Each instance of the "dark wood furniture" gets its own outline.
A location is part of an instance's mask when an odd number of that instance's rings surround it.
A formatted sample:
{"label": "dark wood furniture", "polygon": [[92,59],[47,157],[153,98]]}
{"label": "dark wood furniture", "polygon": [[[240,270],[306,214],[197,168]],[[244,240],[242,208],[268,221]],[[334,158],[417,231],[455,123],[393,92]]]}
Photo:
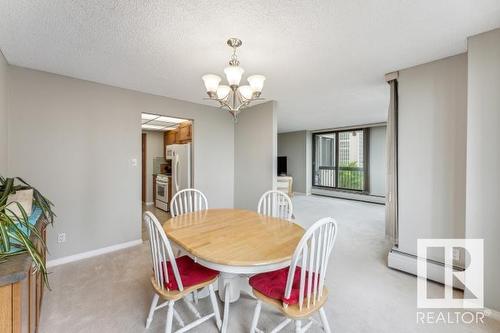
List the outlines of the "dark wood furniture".
{"label": "dark wood furniture", "polygon": [[[34,271],[31,258],[28,254],[25,253],[10,257],[4,262],[0,263],[0,333],[38,332],[40,314],[44,289],[44,284],[42,275]],[[36,226],[45,242],[46,236],[45,226],[47,222],[41,217],[37,222]],[[32,238],[38,248],[42,250],[43,248],[41,243]],[[45,259],[45,251],[41,251],[43,254]]]}

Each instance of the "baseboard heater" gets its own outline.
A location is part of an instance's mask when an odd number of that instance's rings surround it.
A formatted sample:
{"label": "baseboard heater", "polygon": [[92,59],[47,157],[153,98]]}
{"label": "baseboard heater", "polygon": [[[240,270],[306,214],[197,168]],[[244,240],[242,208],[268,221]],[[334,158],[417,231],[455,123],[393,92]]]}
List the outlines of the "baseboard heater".
{"label": "baseboard heater", "polygon": [[[417,276],[417,262],[424,260],[414,255],[402,252],[396,248],[392,248],[388,255],[388,267],[404,272]],[[445,283],[444,278],[444,263],[427,259],[427,279],[433,281],[443,284]],[[464,290],[464,285],[458,280],[454,278],[453,285],[452,287],[459,289]],[[464,269],[458,266],[454,266],[453,269],[457,271],[463,271]]]}

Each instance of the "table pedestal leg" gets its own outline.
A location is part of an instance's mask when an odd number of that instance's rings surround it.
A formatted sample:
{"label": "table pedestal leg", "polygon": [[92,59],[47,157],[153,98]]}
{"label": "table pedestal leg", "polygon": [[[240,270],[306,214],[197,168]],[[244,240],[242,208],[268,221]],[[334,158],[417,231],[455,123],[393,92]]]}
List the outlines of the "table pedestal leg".
{"label": "table pedestal leg", "polygon": [[225,273],[221,272],[218,279],[218,292],[220,300],[224,302],[226,301],[226,288],[231,289],[229,301],[231,303],[235,302],[239,299],[240,295],[240,276],[237,274]]}
{"label": "table pedestal leg", "polygon": [[218,291],[219,297],[224,303],[224,312],[221,333],[227,332],[227,328],[229,323],[229,309],[230,303],[236,302],[240,296],[239,275],[235,274],[225,273],[220,273],[218,281]]}
{"label": "table pedestal leg", "polygon": [[250,286],[248,276],[241,276],[240,279],[240,292],[246,293],[248,295],[254,299],[257,299],[253,293],[253,288]]}

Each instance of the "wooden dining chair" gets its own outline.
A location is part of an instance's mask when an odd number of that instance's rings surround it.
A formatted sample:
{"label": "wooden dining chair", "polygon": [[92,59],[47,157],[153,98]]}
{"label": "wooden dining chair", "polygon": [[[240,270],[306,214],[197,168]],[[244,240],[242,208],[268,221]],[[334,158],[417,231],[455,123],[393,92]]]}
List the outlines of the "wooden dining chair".
{"label": "wooden dining chair", "polygon": [[[208,201],[205,195],[199,190],[189,188],[191,189],[185,189],[180,191],[175,194],[170,203],[170,212],[172,217],[196,211],[199,211],[208,209]],[[174,250],[176,257],[181,255],[184,252],[179,248],[174,245]],[[199,299],[197,290],[193,294],[194,301],[197,305]]]}
{"label": "wooden dining chair", "polygon": [[[194,262],[190,257],[186,256],[175,258],[169,241],[161,225],[157,219],[152,213],[147,211],[144,215],[143,219],[148,228],[153,271],[151,282],[155,292],[146,322],[146,328],[149,328],[155,311],[166,306],[168,306],[166,322],[165,333],[172,333],[173,317],[182,328],[174,332],[178,333],[185,332],[213,317],[219,330],[221,327],[221,320],[218,305],[212,284],[218,279],[219,272],[209,269]],[[187,297],[191,293],[208,286],[213,312],[202,317],[194,305],[189,301]],[[175,302],[181,299],[184,301],[189,309],[197,319],[186,325],[179,314],[174,308]],[[159,297],[166,301],[158,305]]]}
{"label": "wooden dining chair", "polygon": [[208,209],[208,202],[206,196],[200,191],[196,189],[185,189],[176,193],[172,199],[170,205],[170,212],[173,217],[179,215],[196,211],[204,210]]}
{"label": "wooden dining chair", "polygon": [[[257,303],[251,326],[251,333],[260,332],[257,327],[262,303],[267,303],[282,312],[287,317],[271,332],[278,332],[294,320],[296,333],[305,332],[314,323],[312,316],[319,311],[322,326],[325,332],[331,332],[324,309],[328,294],[325,284],[325,280],[329,258],[335,242],[337,233],[337,224],[333,218],[327,217],[317,221],[308,229],[301,239],[293,255],[290,266],[279,270],[255,275],[250,278],[249,282],[257,299]],[[304,320],[308,320],[307,324],[302,326]]]}
{"label": "wooden dining chair", "polygon": [[271,190],[264,193],[261,197],[258,203],[257,211],[261,214],[284,219],[289,220],[293,219],[293,207],[292,202],[289,196],[285,193],[280,191],[275,190]]}

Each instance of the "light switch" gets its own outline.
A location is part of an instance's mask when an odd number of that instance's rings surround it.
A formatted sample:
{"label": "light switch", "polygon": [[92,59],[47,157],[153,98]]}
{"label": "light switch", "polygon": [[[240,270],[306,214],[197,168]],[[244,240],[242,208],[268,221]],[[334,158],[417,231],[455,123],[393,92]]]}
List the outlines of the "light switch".
{"label": "light switch", "polygon": [[137,160],[138,159],[135,158],[131,159],[131,165],[132,167],[136,167],[137,165]]}

